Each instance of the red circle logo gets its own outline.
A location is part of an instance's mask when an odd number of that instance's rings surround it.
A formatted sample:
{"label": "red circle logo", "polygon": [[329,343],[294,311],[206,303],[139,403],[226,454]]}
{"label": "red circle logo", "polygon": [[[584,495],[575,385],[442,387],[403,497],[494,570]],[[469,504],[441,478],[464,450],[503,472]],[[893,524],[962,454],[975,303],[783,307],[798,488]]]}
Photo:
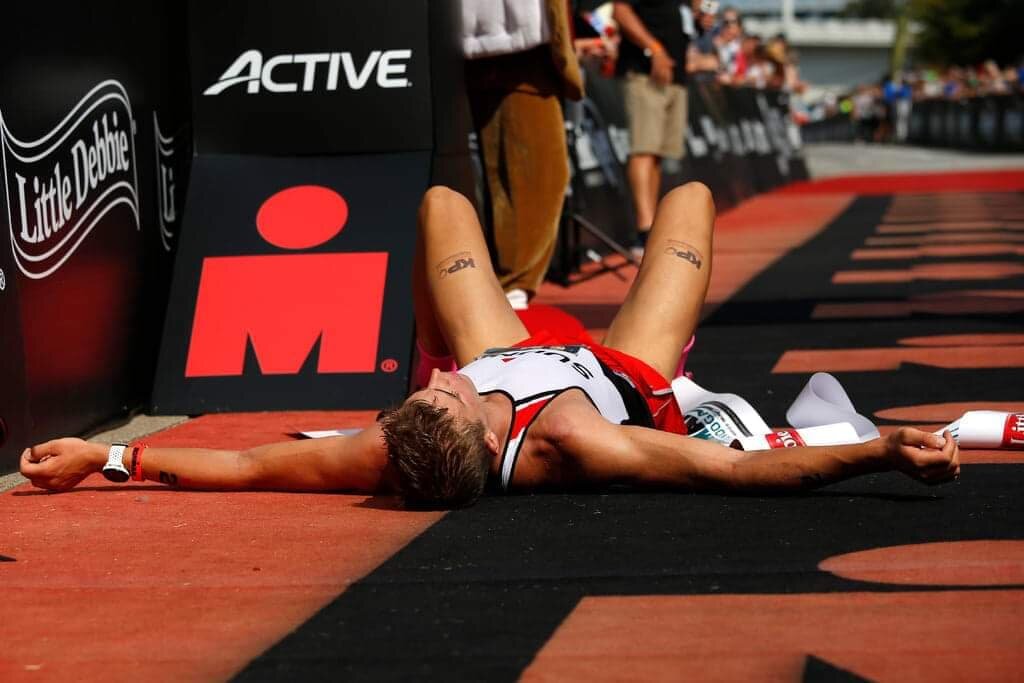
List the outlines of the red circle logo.
{"label": "red circle logo", "polygon": [[256,223],[259,234],[268,242],[283,249],[305,249],[325,243],[342,230],[348,218],[348,204],[342,196],[330,188],[312,185],[289,187],[276,193],[264,201],[257,213]]}
{"label": "red circle logo", "polygon": [[380,367],[382,371],[388,373],[392,373],[397,370],[399,365],[397,361],[394,359],[389,358],[382,361]]}

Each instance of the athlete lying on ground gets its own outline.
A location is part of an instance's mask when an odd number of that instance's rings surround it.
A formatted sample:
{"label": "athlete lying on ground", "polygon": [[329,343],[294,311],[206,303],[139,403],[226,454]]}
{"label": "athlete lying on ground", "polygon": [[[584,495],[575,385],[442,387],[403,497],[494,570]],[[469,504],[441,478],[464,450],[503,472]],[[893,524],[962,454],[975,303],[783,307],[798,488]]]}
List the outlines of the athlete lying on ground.
{"label": "athlete lying on ground", "polygon": [[[490,481],[494,489],[520,491],[628,485],[639,488],[733,491],[791,491],[808,489],[869,472],[896,470],[933,485],[959,476],[958,447],[948,431],[943,437],[908,428],[863,444],[828,447],[807,447],[746,453],[688,436],[666,378],[673,377],[682,351],[697,323],[709,280],[714,207],[708,188],[695,182],[674,190],[660,203],[642,267],[601,345],[586,346],[547,335],[533,339],[507,302],[493,272],[475,211],[464,197],[443,187],[429,190],[422,201],[413,278],[418,342],[426,360],[453,355],[460,372],[433,370],[425,388],[411,394],[401,406],[384,412],[372,426],[353,436],[272,444],[241,452],[153,447],[141,451],[140,477],[188,489],[341,490],[369,493],[400,493],[412,505],[459,506],[473,503]],[[108,446],[60,438],[25,450],[20,470],[36,487],[67,490],[108,462]],[[118,456],[130,469],[133,450]]]}

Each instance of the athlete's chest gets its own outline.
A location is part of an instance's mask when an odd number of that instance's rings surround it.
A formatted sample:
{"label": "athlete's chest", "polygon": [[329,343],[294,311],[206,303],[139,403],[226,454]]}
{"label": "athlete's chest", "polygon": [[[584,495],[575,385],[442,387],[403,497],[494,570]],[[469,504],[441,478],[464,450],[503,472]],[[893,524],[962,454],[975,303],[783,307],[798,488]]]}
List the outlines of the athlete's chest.
{"label": "athlete's chest", "polygon": [[501,392],[511,399],[518,414],[519,427],[523,425],[534,415],[545,409],[546,404],[563,392],[572,389],[579,389],[603,415],[616,422],[627,418],[621,395],[607,375],[607,371],[590,349],[582,346],[547,346],[489,350],[459,371],[471,379],[480,393]]}
{"label": "athlete's chest", "polygon": [[560,394],[533,418],[518,443],[510,443],[503,453],[496,456],[492,466],[492,475],[496,483],[501,484],[505,475],[503,488],[507,490],[524,489],[540,489],[569,483],[574,480],[572,460],[559,449],[559,436],[563,431],[566,414],[582,410],[596,412],[592,403],[579,390],[570,390]]}
{"label": "athlete's chest", "polygon": [[551,435],[559,429],[561,406],[581,401],[587,410],[594,410],[607,420],[618,424],[627,420],[629,416],[623,397],[594,353],[585,346],[545,346],[541,347],[521,347],[490,350],[458,371],[470,379],[481,394],[502,394],[511,402],[512,410],[503,448],[498,456],[493,479],[501,491],[520,484],[535,486],[559,481],[552,471],[557,471],[561,455],[552,445]]}

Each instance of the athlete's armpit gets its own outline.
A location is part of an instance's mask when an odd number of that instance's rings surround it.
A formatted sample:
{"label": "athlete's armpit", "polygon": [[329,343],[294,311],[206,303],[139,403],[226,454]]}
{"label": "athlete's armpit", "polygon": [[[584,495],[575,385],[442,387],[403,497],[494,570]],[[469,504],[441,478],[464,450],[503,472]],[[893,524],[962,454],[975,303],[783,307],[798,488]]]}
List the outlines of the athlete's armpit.
{"label": "athlete's armpit", "polygon": [[692,245],[682,241],[670,239],[663,253],[674,256],[692,265],[699,271],[702,267],[704,258],[699,249]]}
{"label": "athlete's armpit", "polygon": [[476,269],[475,259],[472,253],[468,251],[462,251],[449,256],[438,263],[435,267],[438,277],[443,279],[468,268]]}

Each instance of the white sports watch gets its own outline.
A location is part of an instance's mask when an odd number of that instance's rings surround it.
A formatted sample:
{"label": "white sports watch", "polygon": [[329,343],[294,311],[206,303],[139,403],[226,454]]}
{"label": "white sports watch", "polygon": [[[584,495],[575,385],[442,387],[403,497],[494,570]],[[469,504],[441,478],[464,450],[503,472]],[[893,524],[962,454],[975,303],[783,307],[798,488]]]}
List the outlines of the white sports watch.
{"label": "white sports watch", "polygon": [[123,456],[128,447],[128,443],[112,443],[108,452],[108,458],[106,463],[102,469],[102,474],[109,480],[113,482],[120,483],[128,481],[130,477],[130,473],[123,463]]}

